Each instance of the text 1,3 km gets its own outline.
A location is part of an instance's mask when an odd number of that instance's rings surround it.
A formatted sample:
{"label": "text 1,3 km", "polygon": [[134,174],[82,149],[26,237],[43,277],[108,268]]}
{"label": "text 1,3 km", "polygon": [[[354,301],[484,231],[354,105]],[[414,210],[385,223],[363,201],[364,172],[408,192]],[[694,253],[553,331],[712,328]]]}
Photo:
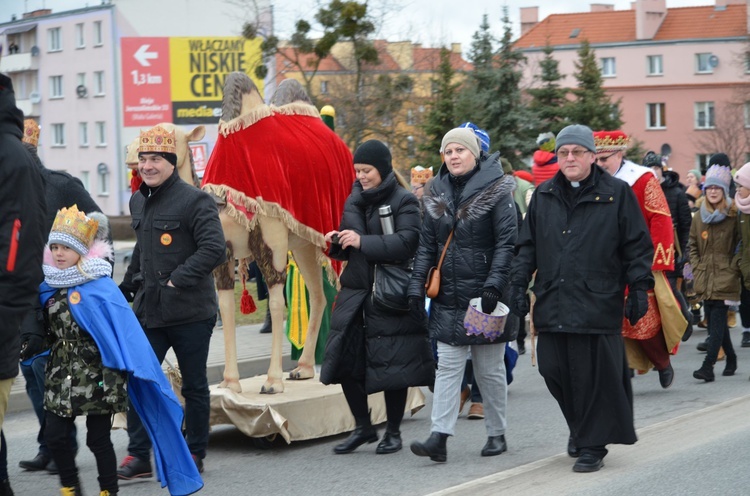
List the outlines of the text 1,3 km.
{"label": "text 1,3 km", "polygon": [[162,75],[153,75],[149,73],[144,73],[137,70],[132,70],[131,74],[133,78],[133,84],[137,86],[143,85],[154,84],[162,84]]}

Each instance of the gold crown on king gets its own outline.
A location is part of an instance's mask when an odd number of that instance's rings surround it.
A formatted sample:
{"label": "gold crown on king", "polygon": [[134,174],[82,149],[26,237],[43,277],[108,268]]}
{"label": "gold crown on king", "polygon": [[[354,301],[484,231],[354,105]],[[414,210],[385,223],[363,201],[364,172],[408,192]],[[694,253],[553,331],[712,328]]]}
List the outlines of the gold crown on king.
{"label": "gold crown on king", "polygon": [[79,211],[77,205],[75,204],[68,208],[62,208],[57,213],[51,230],[51,234],[50,238],[54,238],[53,234],[66,234],[72,237],[86,248],[90,247],[96,235],[98,228],[98,221],[88,218],[84,212]]}
{"label": "gold crown on king", "polygon": [[169,153],[176,154],[176,147],[175,132],[167,130],[161,126],[158,125],[146,131],[141,130],[138,151],[140,153]]}
{"label": "gold crown on king", "polygon": [[33,119],[24,119],[24,129],[22,141],[31,145],[37,148],[40,132],[40,128],[37,122]]}
{"label": "gold crown on king", "polygon": [[411,180],[414,182],[423,184],[433,177],[433,172],[431,168],[424,168],[420,166],[417,166],[411,169]]}

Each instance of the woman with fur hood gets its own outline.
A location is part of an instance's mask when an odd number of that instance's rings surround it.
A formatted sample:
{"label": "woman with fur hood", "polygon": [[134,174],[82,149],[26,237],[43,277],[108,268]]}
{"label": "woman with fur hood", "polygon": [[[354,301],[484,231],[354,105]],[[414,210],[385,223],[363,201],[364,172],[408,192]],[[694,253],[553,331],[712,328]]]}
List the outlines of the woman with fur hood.
{"label": "woman with fur hood", "polygon": [[45,436],[48,448],[59,470],[62,496],[82,495],[70,432],[78,415],[86,416],[87,435],[86,443],[96,459],[101,496],[118,494],[117,462],[110,436],[112,414],[128,410],[128,394],[156,444],[168,449],[170,467],[165,471],[166,462],[157,458],[162,484],[169,484],[171,494],[189,494],[201,489],[202,483],[181,433],[182,410],[135,316],[111,277],[112,267],[107,259],[112,257],[112,247],[107,241],[106,216],[85,215],[75,205],[59,210],[52,225],[43,265],[45,279],[40,288],[40,299],[51,345],[46,371],[44,402],[45,416]]}
{"label": "woman with fur hood", "polygon": [[436,341],[439,365],[435,381],[431,434],[426,442],[411,444],[412,452],[438,462],[445,462],[447,458],[446,441],[448,436],[453,435],[459,410],[459,392],[469,349],[472,356],[474,375],[482,392],[488,441],[480,452],[482,456],[497,456],[507,450],[505,438],[507,388],[504,361],[505,343],[478,335],[468,335],[463,323],[470,299],[481,297],[481,311],[487,315],[493,312],[508,283],[517,231],[516,209],[512,196],[514,177],[503,174],[498,152],[491,155],[481,152],[477,138],[469,129],[457,128],[444,135],[441,148],[445,162],[423,196],[424,218],[419,247],[408,292],[410,306],[414,314],[424,313],[425,281],[430,267],[436,266],[444,247],[448,245],[442,266],[439,295],[432,299],[429,320],[429,336]]}

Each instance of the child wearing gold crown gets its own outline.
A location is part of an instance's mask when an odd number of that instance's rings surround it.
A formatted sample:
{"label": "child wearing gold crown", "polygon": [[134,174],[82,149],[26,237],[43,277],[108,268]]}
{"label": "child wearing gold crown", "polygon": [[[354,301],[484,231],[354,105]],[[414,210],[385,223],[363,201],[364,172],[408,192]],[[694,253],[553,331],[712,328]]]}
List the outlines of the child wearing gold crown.
{"label": "child wearing gold crown", "polygon": [[[118,494],[117,460],[110,436],[112,414],[127,411],[128,389],[134,405],[144,420],[155,444],[169,443],[170,449],[174,446],[184,448],[171,452],[169,456],[186,457],[194,465],[180,432],[182,410],[136,318],[118,287],[110,277],[112,268],[106,257],[111,256],[111,246],[103,239],[107,234],[98,228],[107,221],[105,217],[98,221],[73,207],[58,210],[50,235],[43,266],[45,280],[40,289],[40,299],[53,342],[46,370],[44,406],[46,413],[45,436],[49,450],[59,470],[62,496],[76,496],[82,494],[70,432],[77,416],[86,415],[87,445],[96,459],[101,496]],[[196,470],[185,473],[181,470],[179,476],[188,481],[193,492],[202,487],[202,482]],[[162,430],[156,435],[156,421]],[[165,481],[170,474],[162,474],[161,480]]]}

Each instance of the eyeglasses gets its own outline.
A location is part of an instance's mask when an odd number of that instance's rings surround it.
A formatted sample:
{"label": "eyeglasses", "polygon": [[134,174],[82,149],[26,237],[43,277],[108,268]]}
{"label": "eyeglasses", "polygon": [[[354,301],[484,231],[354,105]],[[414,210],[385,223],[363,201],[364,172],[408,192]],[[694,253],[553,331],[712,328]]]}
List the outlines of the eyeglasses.
{"label": "eyeglasses", "polygon": [[599,163],[605,162],[610,158],[619,152],[614,152],[610,154],[605,156],[597,156],[596,158],[596,162]]}
{"label": "eyeglasses", "polygon": [[571,153],[576,160],[582,158],[585,153],[590,151],[588,150],[578,148],[580,149],[566,150],[558,150],[556,154],[558,160],[563,160],[567,158]]}

